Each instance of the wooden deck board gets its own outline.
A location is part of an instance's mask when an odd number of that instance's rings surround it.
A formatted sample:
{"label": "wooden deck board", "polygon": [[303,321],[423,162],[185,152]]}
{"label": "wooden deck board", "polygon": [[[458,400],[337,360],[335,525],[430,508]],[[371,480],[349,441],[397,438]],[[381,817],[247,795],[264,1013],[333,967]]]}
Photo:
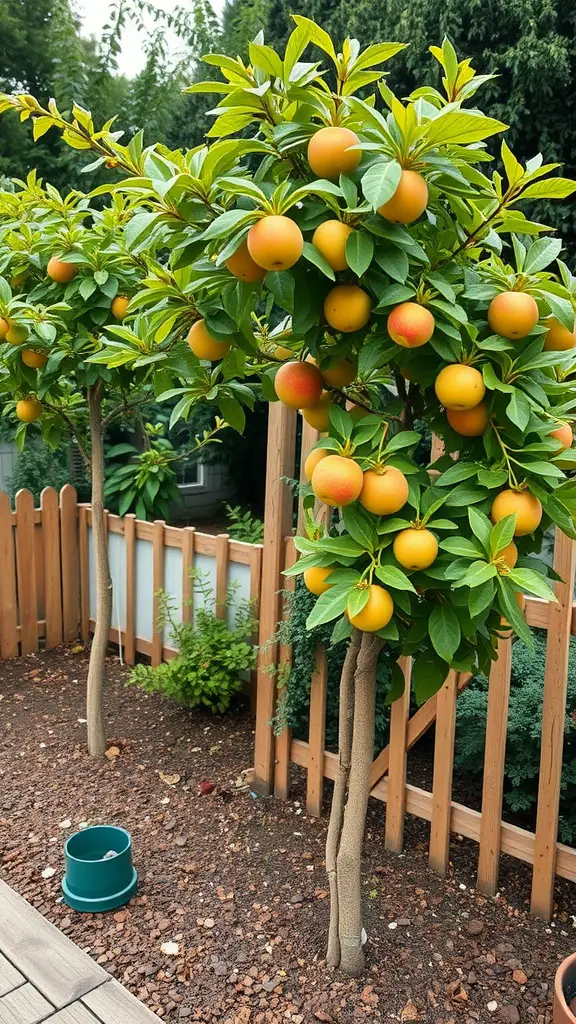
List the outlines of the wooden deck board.
{"label": "wooden deck board", "polygon": [[35,1024],[46,1019],[53,1007],[31,984],[26,984],[0,998],[0,1024]]}
{"label": "wooden deck board", "polygon": [[131,1024],[158,1024],[159,1018],[149,1010],[115,980],[110,979],[107,983],[88,993],[82,998],[82,1002],[92,1010],[102,1024]]}
{"label": "wooden deck board", "polygon": [[14,989],[24,984],[26,979],[5,957],[0,954],[0,997],[5,995]]}
{"label": "wooden deck board", "polygon": [[46,1024],[98,1024],[98,1020],[79,1000],[68,1007],[58,1011],[52,1016],[48,1018]]}

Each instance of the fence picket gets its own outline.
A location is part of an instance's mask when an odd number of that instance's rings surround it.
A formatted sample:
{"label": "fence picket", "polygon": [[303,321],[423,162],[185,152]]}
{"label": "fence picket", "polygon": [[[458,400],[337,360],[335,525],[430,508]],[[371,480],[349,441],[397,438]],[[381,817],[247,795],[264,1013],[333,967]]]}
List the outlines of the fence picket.
{"label": "fence picket", "polygon": [[455,728],[457,689],[457,673],[451,669],[445,682],[437,694],[437,709],[433,777],[432,810],[429,853],[429,867],[441,874],[445,874],[449,859],[449,847]]}
{"label": "fence picket", "polygon": [[152,545],[153,551],[153,632],[151,650],[151,666],[157,666],[162,662],[163,642],[163,632],[159,627],[160,603],[158,595],[158,591],[162,589],[164,584],[164,531],[165,523],[161,520],[155,520],[153,524]]}
{"label": "fence picket", "polygon": [[411,658],[401,658],[398,665],[403,674],[405,683],[403,696],[391,704],[389,750],[390,750],[389,773],[385,831],[385,847],[392,852],[401,853],[403,848],[406,795],[407,739],[407,730],[410,705],[411,683]]}
{"label": "fence picket", "polygon": [[[274,795],[279,799],[287,800],[289,791],[290,759],[290,753],[292,738],[292,730],[289,726],[285,725],[276,739],[276,750],[274,784]],[[284,674],[289,672],[292,660],[292,648],[290,644],[281,644],[279,647],[278,664],[282,682]],[[298,557],[293,538],[289,537],[286,543],[285,556],[285,568],[290,568],[296,561]],[[283,590],[294,593],[296,581],[294,577],[286,577]],[[282,618],[287,619],[289,611],[289,601],[285,597],[282,608]]]}
{"label": "fence picket", "polygon": [[35,561],[34,518],[34,498],[30,491],[22,489],[17,492],[15,502],[17,523],[16,528],[16,557],[18,601],[20,616],[20,637],[22,654],[34,653],[38,651],[38,616]]}
{"label": "fence picket", "polygon": [[45,633],[46,649],[61,645],[63,636],[62,621],[61,564],[59,510],[57,493],[51,486],[43,489],[40,499],[43,559],[44,563],[44,601],[46,626]]}
{"label": "fence picket", "polygon": [[18,606],[16,584],[14,544],[11,505],[9,495],[0,491],[0,658],[5,659],[16,657],[19,653],[18,636]]}
{"label": "fence picket", "polygon": [[194,582],[190,575],[194,564],[194,539],[195,532],[194,527],[186,527],[182,532],[181,544],[182,558],[182,623],[189,623],[193,621],[193,610]]}
{"label": "fence picket", "polygon": [[531,910],[536,916],[549,919],[552,913],[560,791],[565,721],[569,653],[576,560],[576,544],[556,528],[553,566],[562,579],[553,585],[558,603],[550,603],[546,653],[541,740],[541,747],[534,863],[532,883]]}
{"label": "fence picket", "polygon": [[88,504],[81,504],[79,508],[79,562],[80,584],[80,632],[83,642],[88,644],[90,636],[90,579],[88,529],[90,510]]}
{"label": "fence picket", "polygon": [[228,586],[228,560],[229,538],[227,534],[219,534],[216,538],[216,576],[215,613],[218,618],[224,619],[226,616],[226,606]]}
{"label": "fence picket", "polygon": [[63,635],[64,642],[68,642],[77,638],[79,625],[80,596],[78,508],[77,497],[75,489],[72,485],[66,483],[60,492],[60,521],[62,568],[62,577]]}
{"label": "fence picket", "polygon": [[[250,582],[249,597],[250,605],[254,619],[257,623],[259,618],[260,610],[260,594],[262,563],[262,545],[254,545],[250,552],[250,559],[249,563],[250,575]],[[251,712],[255,715],[256,707],[257,685],[257,670],[253,669],[250,674],[250,690],[249,695]],[[254,645],[258,644],[258,639],[257,626],[251,639]]]}
{"label": "fence picket", "polygon": [[135,619],[136,597],[136,577],[135,566],[136,552],[135,547],[136,525],[136,518],[134,514],[127,514],[124,518],[124,529],[126,564],[126,604],[124,646],[124,657],[127,665],[135,665]]}
{"label": "fence picket", "polygon": [[307,813],[313,816],[320,816],[322,808],[324,773],[324,760],[327,680],[327,665],[326,654],[323,646],[319,644],[316,648],[314,669],[311,681],[309,723],[309,744],[307,778],[306,801]]}
{"label": "fence picket", "polygon": [[501,826],[505,765],[506,741],[511,669],[511,638],[499,640],[498,658],[492,665],[489,678],[482,803],[477,885],[479,889],[489,895],[494,895],[497,890],[501,841]]}

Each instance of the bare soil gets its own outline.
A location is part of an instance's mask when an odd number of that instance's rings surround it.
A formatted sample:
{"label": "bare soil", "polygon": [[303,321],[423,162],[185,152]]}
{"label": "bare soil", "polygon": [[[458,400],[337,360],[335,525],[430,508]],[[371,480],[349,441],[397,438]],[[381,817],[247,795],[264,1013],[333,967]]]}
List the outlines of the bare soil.
{"label": "bare soil", "polygon": [[[106,700],[110,758],[92,762],[85,753],[84,694],[88,652],[73,647],[0,664],[0,861],[2,877],[166,1021],[221,1021],[227,1024],[263,1024],[411,1020],[444,1024],[451,1022],[522,1021],[546,1024],[551,1020],[551,988],[557,964],[576,947],[574,886],[559,883],[554,920],[549,924],[531,919],[527,911],[531,876],[523,864],[503,857],[500,894],[491,900],[474,891],[477,846],[455,838],[449,877],[440,879],[427,868],[427,823],[407,819],[406,853],[399,857],[384,852],[384,807],[371,802],[365,848],[364,882],[369,942],[367,975],[352,981],[327,970],[323,961],[329,897],[323,866],[326,819],[311,819],[304,813],[302,778],[297,774],[290,802],[258,797],[242,784],[241,772],[252,763],[253,722],[247,709],[239,708],[224,717],[193,713],[124,685],[127,674],[111,656]],[[82,915],[71,910],[61,901],[64,838],[84,823],[117,823],[131,831],[141,883],[138,894],[125,909],[101,915]]]}

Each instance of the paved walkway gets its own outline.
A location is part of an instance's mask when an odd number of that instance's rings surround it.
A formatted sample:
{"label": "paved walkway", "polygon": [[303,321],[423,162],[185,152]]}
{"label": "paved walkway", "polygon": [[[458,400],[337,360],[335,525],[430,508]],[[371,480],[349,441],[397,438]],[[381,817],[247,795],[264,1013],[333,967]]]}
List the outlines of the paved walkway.
{"label": "paved walkway", "polygon": [[2,881],[0,881],[0,1024],[38,1024],[49,1021],[54,1024],[160,1024],[160,1020],[69,939]]}

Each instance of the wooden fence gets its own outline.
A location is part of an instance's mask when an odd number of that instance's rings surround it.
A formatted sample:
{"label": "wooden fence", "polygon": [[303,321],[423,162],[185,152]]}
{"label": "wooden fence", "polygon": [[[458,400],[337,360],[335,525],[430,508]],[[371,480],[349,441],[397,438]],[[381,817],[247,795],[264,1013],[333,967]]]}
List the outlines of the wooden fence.
{"label": "wooden fence", "polygon": [[[8,658],[38,651],[41,640],[48,649],[81,636],[86,643],[95,624],[95,579],[91,532],[91,511],[88,505],[78,503],[74,488],[67,484],[58,495],[51,487],[43,490],[39,508],[35,508],[32,494],[26,490],[18,491],[13,512],[8,495],[0,491],[0,658]],[[240,597],[253,601],[257,615],[263,547],[232,540],[226,535],[211,536],[193,529],[167,526],[163,521],[143,522],[130,515],[120,517],[106,513],[109,558],[113,588],[113,609],[110,641],[121,645],[125,662],[133,665],[137,653],[147,655],[154,665],[176,654],[169,637],[158,629],[158,590],[163,589],[174,602],[176,618],[190,622],[194,613],[190,568],[200,569],[216,598],[216,613],[224,618],[227,586],[234,581]]]}
{"label": "wooden fence", "polygon": [[[576,882],[576,850],[557,841],[570,634],[576,633],[576,617],[573,603],[576,545],[559,531],[555,533],[554,568],[565,582],[554,584],[558,604],[527,597],[525,614],[530,625],[548,630],[542,716],[542,737],[537,816],[535,833],[502,821],[505,753],[511,666],[511,640],[502,640],[489,680],[482,804],[481,813],[452,800],[454,746],[457,697],[472,677],[450,672],[441,690],[410,716],[410,659],[404,659],[401,667],[407,680],[403,698],[392,704],[389,745],[373,760],[370,795],[386,803],[385,848],[398,853],[403,849],[405,814],[410,814],[430,822],[429,866],[444,875],[448,866],[451,831],[479,843],[477,888],[491,895],[497,891],[500,854],[504,853],[532,865],[532,913],[547,919],[552,913],[555,874]],[[324,779],[335,779],[339,755],[325,750],[326,662],[324,650],[318,649],[311,684],[308,742],[294,739],[287,728],[275,739],[271,725],[277,694],[270,664],[289,664],[292,652],[269,643],[261,657],[258,681],[255,753],[256,788],[284,799],[288,796],[291,764],[299,765],[306,771],[307,813],[318,816],[322,809]],[[269,640],[282,613],[279,590],[288,586],[280,570],[292,564],[297,556],[291,535],[292,497],[282,480],[295,474],[295,413],[278,403],[270,407],[263,575],[262,580],[260,642]],[[434,723],[436,728],[432,792],[407,783],[407,752]],[[302,434],[303,455],[319,435],[305,424]]]}

